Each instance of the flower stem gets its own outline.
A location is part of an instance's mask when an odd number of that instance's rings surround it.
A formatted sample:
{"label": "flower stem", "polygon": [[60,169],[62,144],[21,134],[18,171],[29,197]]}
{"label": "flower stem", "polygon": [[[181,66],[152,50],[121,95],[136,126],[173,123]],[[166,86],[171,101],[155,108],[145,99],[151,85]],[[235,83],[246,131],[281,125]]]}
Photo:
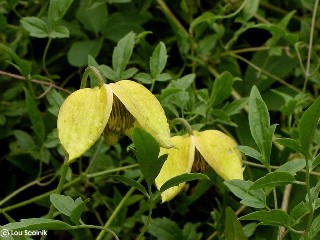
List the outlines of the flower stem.
{"label": "flower stem", "polygon": [[87,79],[90,73],[93,73],[97,79],[99,83],[100,87],[103,86],[103,85],[105,82],[99,70],[96,68],[92,66],[90,66],[86,68],[81,80],[81,84],[80,87],[81,89],[86,87]]}
{"label": "flower stem", "polygon": [[[115,209],[106,223],[104,227],[105,228],[109,228],[109,227],[120,211],[125,204],[129,197],[132,195],[136,188],[135,187],[131,187],[131,188],[126,194],[118,205]],[[106,231],[104,230],[102,230],[97,237],[96,240],[102,240]],[[142,175],[138,180],[139,184],[143,179]]]}
{"label": "flower stem", "polygon": [[185,126],[190,136],[193,136],[193,134],[194,136],[193,131],[190,125],[185,119],[181,118],[176,118],[172,120],[172,123],[178,122]]}

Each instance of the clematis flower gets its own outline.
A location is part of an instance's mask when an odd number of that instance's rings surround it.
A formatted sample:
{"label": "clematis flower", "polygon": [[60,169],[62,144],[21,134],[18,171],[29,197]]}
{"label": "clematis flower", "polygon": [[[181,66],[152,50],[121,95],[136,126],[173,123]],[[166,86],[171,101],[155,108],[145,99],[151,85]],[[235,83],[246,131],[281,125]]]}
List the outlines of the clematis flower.
{"label": "clematis flower", "polygon": [[[175,147],[170,149],[160,148],[160,155],[169,154],[159,174],[155,180],[156,185],[158,189],[167,181],[176,176],[193,171],[204,171],[210,165],[216,172],[219,175],[225,180],[238,179],[243,179],[242,158],[240,151],[235,148],[237,145],[235,141],[225,134],[216,130],[207,130],[202,132],[194,131],[193,135],[175,136],[171,138],[172,142]],[[168,189],[161,194],[162,202],[168,201],[175,197],[182,189],[186,183],[182,183],[177,186],[172,187]]]}
{"label": "clematis flower", "polygon": [[159,143],[162,147],[167,148],[171,147],[170,132],[166,117],[162,108],[159,102],[153,94],[143,86],[135,82],[128,80],[123,80],[115,83],[105,84],[101,87],[79,89],[68,96],[60,109],[57,122],[58,134],[61,144],[68,155],[68,162],[71,162],[83,154],[95,143],[103,132],[107,143],[114,144],[118,141],[119,135],[123,133],[130,135],[130,132],[134,127],[139,126],[152,135]]}

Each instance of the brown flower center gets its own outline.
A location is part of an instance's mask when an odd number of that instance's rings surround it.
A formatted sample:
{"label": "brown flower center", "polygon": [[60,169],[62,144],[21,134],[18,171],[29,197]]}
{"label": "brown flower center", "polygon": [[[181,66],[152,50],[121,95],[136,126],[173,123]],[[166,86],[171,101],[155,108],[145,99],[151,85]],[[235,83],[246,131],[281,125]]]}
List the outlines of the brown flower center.
{"label": "brown flower center", "polygon": [[107,124],[104,130],[104,135],[106,143],[109,144],[113,145],[117,143],[118,141],[119,135],[123,133],[127,130],[133,127],[133,126],[135,119],[118,98],[114,94],[113,99],[113,104],[111,113]]}
{"label": "brown flower center", "polygon": [[208,164],[204,159],[200,153],[197,149],[195,149],[195,153],[194,162],[192,166],[192,172],[205,172],[208,168],[209,165]]}

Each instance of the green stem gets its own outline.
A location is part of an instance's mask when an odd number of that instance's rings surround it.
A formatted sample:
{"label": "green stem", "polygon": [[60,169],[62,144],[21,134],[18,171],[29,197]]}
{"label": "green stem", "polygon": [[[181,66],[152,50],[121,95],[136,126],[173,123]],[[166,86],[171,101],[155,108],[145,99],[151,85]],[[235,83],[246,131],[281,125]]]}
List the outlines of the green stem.
{"label": "green stem", "polygon": [[310,31],[310,35],[308,47],[307,65],[306,66],[305,79],[303,88],[303,92],[305,92],[306,86],[311,74],[310,73],[310,68],[312,49],[314,34],[314,32],[316,17],[318,9],[318,6],[319,0],[316,0],[314,4],[313,14],[312,19]]}
{"label": "green stem", "polygon": [[[63,188],[66,177],[68,170],[69,164],[67,164],[67,161],[65,161],[62,166],[61,169],[59,182],[57,187],[54,193],[59,194],[60,194]],[[51,203],[48,215],[47,216],[48,219],[52,219],[55,209],[54,205]],[[41,238],[41,240],[42,240],[46,239],[46,235],[43,235]]]}
{"label": "green stem", "polygon": [[16,190],[4,198],[0,201],[0,206],[1,206],[15,196],[21,192],[32,186],[39,184],[41,181],[53,175],[50,175],[52,174],[45,176],[39,179],[37,179],[33,181],[32,181]]}
{"label": "green stem", "polygon": [[50,76],[50,74],[47,69],[46,66],[46,59],[48,51],[49,48],[52,41],[52,38],[50,37],[49,36],[48,41],[44,50],[43,56],[42,59],[42,65],[43,69],[47,76]]}
{"label": "green stem", "polygon": [[[129,191],[126,194],[118,205],[113,212],[106,223],[104,227],[105,228],[109,228],[109,227],[120,211],[125,204],[128,199],[133,193],[135,190],[134,186],[133,188],[132,186]],[[105,235],[105,230],[104,230],[100,232],[96,239],[97,240],[102,240],[104,235]],[[139,182],[140,183],[143,179],[143,177],[140,177],[137,182]]]}
{"label": "green stem", "polygon": [[310,178],[310,171],[309,162],[309,158],[310,157],[306,156],[306,186],[308,201],[309,211],[310,211],[308,219],[307,224],[304,235],[304,239],[308,240],[308,235],[309,229],[313,220],[314,210],[313,205],[313,201],[311,193]]}
{"label": "green stem", "polygon": [[86,87],[87,79],[90,73],[93,73],[98,80],[100,85],[100,86],[104,86],[103,85],[105,82],[99,70],[96,68],[92,66],[90,66],[86,68],[82,78],[81,81],[80,89],[81,87],[81,89]]}
{"label": "green stem", "polygon": [[142,239],[143,236],[147,230],[148,230],[151,219],[152,212],[154,205],[154,199],[152,193],[151,186],[148,186],[148,192],[150,196],[149,201],[149,208],[148,217],[146,222],[143,228],[143,229],[137,238],[137,240]]}
{"label": "green stem", "polygon": [[[55,189],[51,191],[47,192],[32,198],[4,208],[0,210],[0,214],[1,212],[2,211],[8,212],[10,211],[27,205],[43,199],[47,197],[51,194],[55,192]],[[85,175],[86,178],[92,178],[108,174],[115,172],[126,170],[132,168],[134,168],[138,166],[138,164],[133,164],[131,165],[112,169],[94,173]],[[65,184],[64,184],[62,189],[65,189],[79,182],[83,179],[83,176],[80,176],[76,178]],[[27,188],[24,188],[13,195],[15,195]],[[2,204],[4,204],[8,199],[7,199],[4,203],[2,199]],[[13,196],[9,197],[12,198]]]}

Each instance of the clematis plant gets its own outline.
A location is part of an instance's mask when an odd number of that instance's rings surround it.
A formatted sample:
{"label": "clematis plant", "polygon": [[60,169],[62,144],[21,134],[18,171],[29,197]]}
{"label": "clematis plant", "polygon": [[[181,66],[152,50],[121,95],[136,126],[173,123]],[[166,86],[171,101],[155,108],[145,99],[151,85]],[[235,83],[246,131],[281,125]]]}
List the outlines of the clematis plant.
{"label": "clematis plant", "polygon": [[[160,189],[163,184],[174,177],[193,171],[204,171],[209,166],[213,168],[219,176],[226,180],[237,179],[243,179],[242,158],[240,151],[236,148],[237,144],[234,140],[222,132],[215,130],[207,130],[202,132],[194,131],[191,135],[175,136],[171,138],[172,142],[175,147],[170,149],[160,148],[160,155],[168,154],[167,159],[161,169],[155,181],[157,188]],[[186,183],[182,183],[177,186],[172,187],[161,193],[162,202],[168,201],[175,197],[182,189]]]}
{"label": "clematis plant", "polygon": [[[124,133],[130,136],[133,128],[137,126],[143,129],[154,137],[162,147],[167,148],[172,147],[169,127],[164,111],[155,96],[147,89],[143,86],[135,82],[128,80],[122,80],[115,83],[103,84],[99,87],[92,88],[83,88],[76,91],[69,95],[62,105],[59,112],[57,122],[58,134],[61,144],[68,155],[67,162],[70,163],[83,154],[92,146],[103,133],[108,144],[112,144],[116,143],[120,134]],[[95,68],[88,68],[99,77],[101,77]]]}

